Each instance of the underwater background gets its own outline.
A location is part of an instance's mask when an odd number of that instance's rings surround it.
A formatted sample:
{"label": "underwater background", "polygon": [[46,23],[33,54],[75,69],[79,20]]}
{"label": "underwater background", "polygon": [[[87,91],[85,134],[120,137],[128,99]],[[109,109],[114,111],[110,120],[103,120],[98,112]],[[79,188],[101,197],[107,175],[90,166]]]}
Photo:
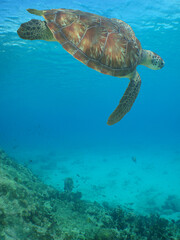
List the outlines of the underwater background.
{"label": "underwater background", "polygon": [[[27,1],[0,0],[0,61],[1,65],[0,78],[0,147],[18,162],[22,163],[29,168],[47,184],[51,185],[58,189],[63,189],[63,180],[67,177],[73,178],[76,191],[82,192],[83,198],[92,201],[107,202],[113,205],[120,204],[143,214],[158,213],[167,218],[180,220],[180,90],[179,64],[180,48],[180,4],[178,0],[148,1],[118,1],[96,0],[59,1],[55,0],[47,1]],[[141,89],[137,99],[130,112],[118,123],[112,126],[106,124],[108,117],[117,105],[128,84],[129,80],[125,78],[121,79],[101,74],[85,66],[70,55],[56,42],[34,41],[28,41],[20,39],[17,34],[20,24],[33,18],[42,19],[27,13],[26,8],[46,9],[59,8],[77,9],[108,17],[121,19],[131,25],[143,48],[151,50],[160,55],[165,61],[165,67],[157,72],[142,66],[136,67],[142,79]]]}

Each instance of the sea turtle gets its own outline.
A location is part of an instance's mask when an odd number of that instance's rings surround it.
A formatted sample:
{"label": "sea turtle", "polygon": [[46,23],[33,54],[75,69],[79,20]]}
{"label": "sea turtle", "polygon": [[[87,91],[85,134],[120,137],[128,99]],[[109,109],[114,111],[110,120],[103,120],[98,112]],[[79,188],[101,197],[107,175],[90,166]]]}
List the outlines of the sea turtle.
{"label": "sea turtle", "polygon": [[130,82],[126,90],[117,107],[110,116],[107,123],[109,125],[113,125],[122,119],[127,112],[129,112],[140,90],[141,80],[140,76],[136,70],[137,65],[141,64],[154,70],[161,69],[164,65],[163,59],[155,53],[149,50],[142,49],[140,42],[136,37],[131,27],[126,23],[121,20],[113,18],[108,18],[94,14],[78,10],[66,9],[60,8],[62,9],[43,10],[27,9],[29,13],[44,17],[45,21],[37,20],[33,19],[21,25],[17,32],[20,37],[24,39],[35,40],[58,41],[66,51],[70,53],[75,58],[91,68],[101,73],[111,75],[117,77],[126,77],[130,79]]}

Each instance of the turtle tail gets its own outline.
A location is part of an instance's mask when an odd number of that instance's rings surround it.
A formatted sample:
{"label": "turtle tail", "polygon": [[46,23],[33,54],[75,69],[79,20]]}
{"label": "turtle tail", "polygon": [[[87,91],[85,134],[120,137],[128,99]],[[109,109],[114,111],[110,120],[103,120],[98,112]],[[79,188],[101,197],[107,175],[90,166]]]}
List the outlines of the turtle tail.
{"label": "turtle tail", "polygon": [[53,35],[49,29],[45,21],[38,20],[34,19],[31,20],[25,23],[21,24],[20,28],[17,31],[18,34],[20,38],[24,39],[33,40],[39,40],[54,41],[54,39]]}

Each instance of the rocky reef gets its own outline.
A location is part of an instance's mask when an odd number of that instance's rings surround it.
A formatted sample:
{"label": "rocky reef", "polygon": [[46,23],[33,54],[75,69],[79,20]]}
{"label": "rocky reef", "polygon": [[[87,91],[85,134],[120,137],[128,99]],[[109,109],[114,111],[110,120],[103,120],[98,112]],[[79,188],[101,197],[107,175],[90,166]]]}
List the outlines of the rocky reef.
{"label": "rocky reef", "polygon": [[88,240],[180,240],[180,222],[170,221],[164,219],[157,215],[145,216],[141,216],[137,215],[131,210],[124,209],[120,206],[115,208],[110,207],[107,202],[101,205],[96,202],[89,202],[81,199],[82,194],[79,192],[73,192],[73,179],[69,178],[65,179],[64,184],[64,191],[60,192],[50,186],[46,185],[41,181],[27,168],[18,164],[4,153],[4,151],[0,150],[0,239],[3,240]]}

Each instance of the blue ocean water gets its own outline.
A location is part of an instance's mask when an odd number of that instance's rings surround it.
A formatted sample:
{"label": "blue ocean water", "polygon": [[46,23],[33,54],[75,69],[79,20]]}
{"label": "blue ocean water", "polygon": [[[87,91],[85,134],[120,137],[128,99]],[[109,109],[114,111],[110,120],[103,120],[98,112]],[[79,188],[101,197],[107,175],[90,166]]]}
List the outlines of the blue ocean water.
{"label": "blue ocean water", "polygon": [[[180,5],[178,0],[148,1],[139,0],[133,1],[82,0],[74,1],[24,1],[0,0],[0,60],[1,64],[0,81],[0,147],[17,160],[24,163],[43,179],[47,183],[62,189],[64,177],[71,177],[75,180],[76,189],[82,192],[84,198],[99,201],[108,201],[114,204],[123,204],[131,207],[142,213],[157,212],[168,217],[180,218],[180,106],[180,86],[179,63],[180,49],[179,45],[180,37]],[[21,23],[28,21],[33,18],[42,19],[27,13],[26,8],[46,9],[61,8],[79,9],[112,18],[118,18],[130,24],[141,43],[143,48],[151,50],[160,55],[165,61],[165,67],[157,72],[142,66],[136,67],[142,79],[142,86],[138,97],[130,112],[118,123],[112,126],[106,124],[108,117],[116,107],[129,82],[125,77],[121,79],[101,74],[85,66],[70,55],[56,42],[34,41],[28,41],[20,39],[16,32]],[[176,208],[171,207],[167,199],[176,199]]]}

